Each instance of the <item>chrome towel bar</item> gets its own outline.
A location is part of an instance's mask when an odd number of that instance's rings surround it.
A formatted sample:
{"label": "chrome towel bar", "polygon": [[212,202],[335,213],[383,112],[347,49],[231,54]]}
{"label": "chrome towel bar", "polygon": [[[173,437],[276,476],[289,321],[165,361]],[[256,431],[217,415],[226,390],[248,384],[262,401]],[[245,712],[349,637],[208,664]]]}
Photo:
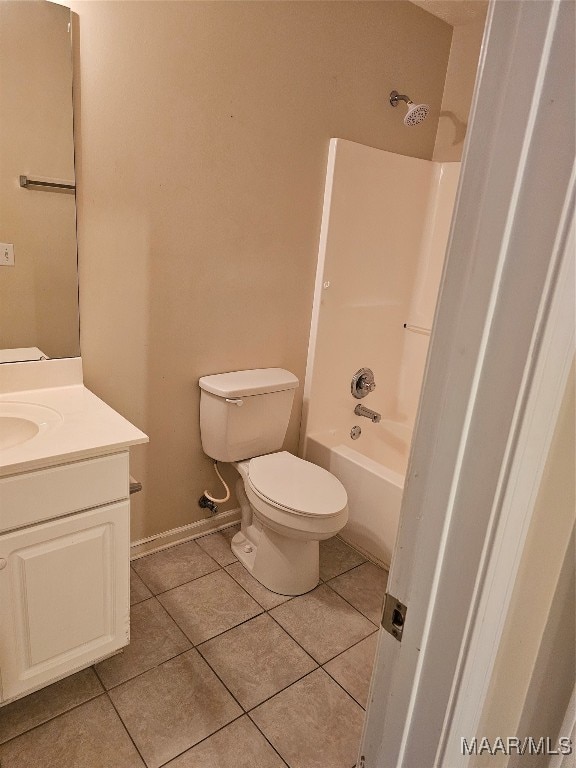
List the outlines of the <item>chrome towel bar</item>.
{"label": "chrome towel bar", "polygon": [[131,476],[130,477],[130,494],[133,494],[138,492],[142,490],[142,484],[141,482],[136,480]]}
{"label": "chrome towel bar", "polygon": [[24,188],[35,187],[41,187],[65,190],[75,190],[76,188],[75,184],[70,184],[62,182],[53,182],[31,179],[25,175],[20,175],[19,180],[20,186]]}

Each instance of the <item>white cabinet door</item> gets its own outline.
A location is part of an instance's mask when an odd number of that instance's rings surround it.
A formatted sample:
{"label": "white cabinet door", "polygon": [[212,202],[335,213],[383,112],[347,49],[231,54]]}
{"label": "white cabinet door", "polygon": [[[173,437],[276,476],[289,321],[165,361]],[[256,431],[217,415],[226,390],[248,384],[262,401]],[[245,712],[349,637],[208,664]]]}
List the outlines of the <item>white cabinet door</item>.
{"label": "white cabinet door", "polygon": [[41,686],[120,648],[129,642],[129,501],[126,500],[87,512],[55,520],[0,536],[0,587],[0,670],[3,700],[8,700]]}

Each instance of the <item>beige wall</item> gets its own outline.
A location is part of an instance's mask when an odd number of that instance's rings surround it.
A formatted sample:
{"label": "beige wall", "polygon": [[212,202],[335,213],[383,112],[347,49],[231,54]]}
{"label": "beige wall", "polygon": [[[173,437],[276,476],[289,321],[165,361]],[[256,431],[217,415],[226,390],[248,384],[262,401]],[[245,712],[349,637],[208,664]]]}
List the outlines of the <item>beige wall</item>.
{"label": "beige wall", "polygon": [[[575,476],[576,458],[575,435],[575,386],[573,370],[567,386],[520,564],[507,619],[502,637],[478,734],[490,738],[512,736],[550,736],[553,741],[562,722],[574,683],[575,674],[574,579],[574,523],[576,504]],[[516,761],[501,755],[486,756],[475,761],[477,767],[496,768],[517,765]],[[535,760],[524,758],[519,764],[536,768],[542,764]]]}
{"label": "beige wall", "polygon": [[[196,501],[206,487],[218,491],[210,461],[202,454],[198,423],[198,377],[204,374],[252,367],[283,366],[304,378],[329,137],[335,136],[417,157],[431,158],[437,126],[433,119],[412,130],[402,126],[402,115],[387,104],[387,94],[395,88],[440,106],[452,29],[409,2],[379,2],[73,2],[70,7],[79,15],[80,43],[78,110],[79,128],[79,215],[82,352],[87,385],[150,435],[150,445],[133,451],[132,471],[146,488],[133,503],[133,539],[205,518]],[[297,449],[302,386],[289,427],[287,448]]]}
{"label": "beige wall", "polygon": [[484,29],[486,9],[475,3],[477,13],[471,21],[455,25],[453,33],[449,60],[434,151],[433,159],[441,161],[460,160],[464,144]]}
{"label": "beige wall", "polygon": [[0,348],[38,347],[51,358],[79,355],[78,304],[75,203],[73,194],[42,190],[29,190],[19,187],[19,176],[74,181],[74,164],[71,57],[68,9],[47,3],[1,0],[0,9],[0,241],[15,244],[15,266],[0,266]]}
{"label": "beige wall", "polygon": [[[567,738],[571,736],[570,727],[566,728],[564,720],[575,685],[576,656],[575,608],[576,604],[575,538],[574,529],[568,542],[564,559],[548,615],[546,627],[534,666],[518,726],[519,738],[549,736],[554,745],[560,737]],[[507,768],[541,768],[541,757],[537,755],[512,756]]]}

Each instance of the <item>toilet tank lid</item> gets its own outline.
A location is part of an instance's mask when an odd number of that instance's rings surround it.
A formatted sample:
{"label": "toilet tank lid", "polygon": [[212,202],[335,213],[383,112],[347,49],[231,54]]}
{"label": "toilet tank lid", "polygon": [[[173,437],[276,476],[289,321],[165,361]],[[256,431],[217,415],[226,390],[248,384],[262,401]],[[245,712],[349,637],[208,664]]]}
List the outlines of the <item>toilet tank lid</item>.
{"label": "toilet tank lid", "polygon": [[287,370],[279,368],[266,368],[223,373],[205,376],[199,379],[200,388],[215,395],[223,397],[239,397],[270,393],[296,388],[299,384],[298,378]]}

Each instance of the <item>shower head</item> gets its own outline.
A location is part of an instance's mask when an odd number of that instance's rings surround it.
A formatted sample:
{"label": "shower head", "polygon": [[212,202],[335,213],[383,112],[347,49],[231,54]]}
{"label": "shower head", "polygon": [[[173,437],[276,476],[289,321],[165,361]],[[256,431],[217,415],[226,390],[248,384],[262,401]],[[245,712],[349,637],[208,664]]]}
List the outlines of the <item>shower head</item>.
{"label": "shower head", "polygon": [[421,104],[415,105],[408,101],[408,110],[404,118],[404,124],[407,126],[413,126],[422,123],[428,115],[430,108],[428,104]]}
{"label": "shower head", "polygon": [[393,107],[397,107],[399,101],[404,101],[406,104],[408,109],[404,119],[404,124],[407,126],[412,126],[420,124],[428,115],[430,108],[428,104],[414,104],[408,96],[399,94],[396,90],[390,93],[390,103]]}

